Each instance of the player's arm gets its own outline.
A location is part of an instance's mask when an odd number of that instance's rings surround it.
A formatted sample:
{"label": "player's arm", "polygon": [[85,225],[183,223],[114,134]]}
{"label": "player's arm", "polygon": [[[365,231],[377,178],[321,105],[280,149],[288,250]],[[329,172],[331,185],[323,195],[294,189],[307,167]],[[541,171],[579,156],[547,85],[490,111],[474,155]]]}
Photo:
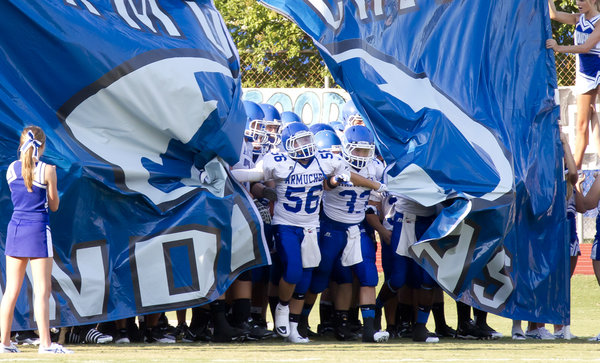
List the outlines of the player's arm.
{"label": "player's arm", "polygon": [[263,159],[256,164],[254,168],[250,169],[240,169],[232,170],[231,172],[235,179],[241,182],[256,182],[273,179],[274,168],[277,164],[273,164],[270,160]]}
{"label": "player's arm", "polygon": [[254,168],[252,169],[240,169],[232,170],[231,172],[235,179],[241,182],[256,182],[261,181],[265,179],[264,171],[260,168]]}
{"label": "player's arm", "polygon": [[580,15],[579,13],[570,13],[557,10],[553,0],[548,0],[550,18],[561,23],[568,24],[576,24]]}
{"label": "player's arm", "polygon": [[49,165],[47,164],[44,171],[47,188],[48,206],[50,210],[54,212],[58,210],[59,204],[59,196],[57,190],[57,182],[56,167],[53,165]]}
{"label": "player's arm", "polygon": [[272,181],[263,183],[257,182],[252,184],[250,190],[251,188],[251,193],[253,197],[258,198],[264,198],[273,201],[277,200],[277,196],[274,188],[266,185],[272,185]]}
{"label": "player's arm", "polygon": [[354,172],[350,172],[350,180],[354,185],[372,189],[379,192],[383,192],[387,191],[387,187],[385,184],[375,181],[366,178]]}
{"label": "player's arm", "polygon": [[584,44],[576,45],[560,45],[553,39],[548,39],[546,42],[546,48],[552,49],[557,52],[562,53],[588,53],[593,48],[600,42],[600,27],[596,27]]}
{"label": "player's arm", "polygon": [[350,182],[354,185],[375,190],[379,192],[386,192],[388,187],[384,184],[366,178],[356,173],[351,171],[345,166],[340,157],[336,158],[338,159],[334,159],[334,163],[333,175],[328,178],[328,183],[330,188],[336,187],[340,181]]}
{"label": "player's arm", "polygon": [[386,229],[381,222],[380,216],[374,210],[381,210],[381,203],[377,202],[369,201],[369,205],[374,207],[373,209],[369,208],[367,209],[365,218],[367,222],[379,235],[381,240],[388,245],[390,244],[392,232]]}

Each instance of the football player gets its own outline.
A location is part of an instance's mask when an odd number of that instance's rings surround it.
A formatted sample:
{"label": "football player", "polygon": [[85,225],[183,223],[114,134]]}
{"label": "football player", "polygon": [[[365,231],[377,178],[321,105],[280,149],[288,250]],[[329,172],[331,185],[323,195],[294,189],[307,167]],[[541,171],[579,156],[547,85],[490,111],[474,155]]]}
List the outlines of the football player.
{"label": "football player", "polygon": [[368,223],[381,235],[382,245],[382,260],[389,271],[387,278],[378,297],[379,304],[383,305],[390,297],[396,295],[398,299],[398,307],[405,323],[410,322],[413,311],[411,302],[412,298],[407,299],[407,294],[415,290],[417,295],[417,313],[416,322],[412,331],[412,340],[420,342],[435,343],[439,341],[438,337],[430,333],[425,326],[430,313],[434,295],[434,289],[437,285],[432,277],[409,256],[408,247],[420,237],[434,220],[436,215],[436,207],[424,207],[406,198],[399,196],[389,196],[380,202],[378,209],[383,210],[384,205],[389,205],[387,216],[394,215],[390,218],[386,218],[385,223],[392,226],[391,230],[385,226],[377,216],[368,216]]}
{"label": "football player", "polygon": [[319,150],[331,152],[335,154],[340,154],[342,150],[342,144],[340,139],[335,132],[328,130],[322,130],[315,133],[314,136],[318,151]]}
{"label": "football player", "polygon": [[272,152],[266,155],[253,169],[231,171],[239,181],[274,180],[277,197],[275,204],[273,220],[276,249],[282,263],[282,276],[279,282],[279,301],[275,313],[275,329],[278,334],[295,343],[307,343],[309,338],[301,337],[297,330],[298,322],[310,280],[312,269],[318,265],[320,261],[317,232],[321,197],[323,192],[323,182],[333,188],[341,181],[349,182],[382,192],[386,190],[385,184],[370,180],[351,172],[340,157],[331,153],[317,151],[313,135],[305,124],[293,121],[284,128],[281,135],[281,144],[286,153]]}
{"label": "football player", "polygon": [[349,99],[344,105],[342,109],[342,117],[347,128],[351,126],[358,125],[365,125],[364,120],[362,116],[358,111],[353,101]]}
{"label": "football player", "polygon": [[[353,271],[360,283],[359,304],[363,319],[363,342],[386,342],[390,336],[387,332],[375,331],[374,325],[375,311],[375,290],[378,280],[378,275],[375,263],[375,244],[360,226],[364,219],[372,188],[361,186],[346,182],[341,182],[336,186],[325,190],[323,198],[323,212],[321,217],[319,246],[322,258],[320,264],[314,271],[307,299],[305,313],[315,300],[317,295],[327,288],[333,271],[333,279],[337,284],[335,302],[336,315],[335,320],[335,335],[340,340],[352,340],[358,337],[349,327],[348,314],[352,293]],[[381,180],[383,172],[383,164],[375,159],[375,150],[374,139],[370,131],[365,126],[351,126],[344,133],[342,144],[342,156],[347,167],[359,175],[374,182]]]}

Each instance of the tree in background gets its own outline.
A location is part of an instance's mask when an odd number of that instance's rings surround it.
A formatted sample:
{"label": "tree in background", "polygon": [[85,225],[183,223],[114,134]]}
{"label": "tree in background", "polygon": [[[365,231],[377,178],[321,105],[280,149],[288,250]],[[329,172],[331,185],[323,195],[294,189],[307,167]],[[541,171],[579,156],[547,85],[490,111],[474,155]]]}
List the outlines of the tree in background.
{"label": "tree in background", "polygon": [[242,71],[242,87],[323,87],[325,77],[329,76],[329,72],[316,49],[311,39],[299,28],[293,23],[277,13],[258,4],[256,0],[215,0],[215,5],[222,15],[237,47],[239,52]]}
{"label": "tree in background", "polygon": [[[559,86],[571,86],[575,84],[575,58],[573,54],[555,53],[558,83]],[[551,21],[553,36],[559,44],[574,44],[574,25],[564,24],[555,21]],[[578,9],[575,3],[575,0],[554,0],[557,10],[568,12],[577,13]]]}

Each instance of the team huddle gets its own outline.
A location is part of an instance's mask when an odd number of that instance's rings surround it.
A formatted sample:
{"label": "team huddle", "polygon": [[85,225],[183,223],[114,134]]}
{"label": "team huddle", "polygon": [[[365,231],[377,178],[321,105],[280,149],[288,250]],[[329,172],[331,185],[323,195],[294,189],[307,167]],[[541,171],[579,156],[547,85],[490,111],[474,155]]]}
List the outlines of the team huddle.
{"label": "team huddle", "polygon": [[[248,118],[240,163],[233,166],[232,174],[238,181],[243,182],[254,197],[264,222],[267,240],[271,249],[273,264],[264,274],[269,276],[269,297],[276,333],[291,343],[307,343],[312,333],[308,327],[308,316],[317,297],[321,293],[321,323],[318,328],[319,334],[331,328],[339,340],[353,340],[360,337],[365,342],[383,342],[396,335],[409,336],[415,341],[438,342],[440,336],[460,335],[464,338],[485,338],[499,335],[481,319],[479,328],[468,318],[458,332],[448,327],[443,319],[443,298],[441,290],[427,273],[408,256],[408,246],[422,234],[436,215],[436,207],[423,207],[405,198],[388,195],[386,185],[381,182],[385,164],[378,158],[373,135],[350,100],[341,111],[346,124],[340,123],[305,125],[297,114],[288,111],[281,114],[272,105],[243,101]],[[375,233],[379,234],[382,244],[383,264],[386,282],[378,297],[376,290],[378,279],[375,257],[377,248]],[[437,335],[429,332],[425,326],[434,302],[441,307],[441,323],[436,327]],[[386,309],[387,331],[381,331],[382,307],[391,300],[394,310]],[[353,306],[358,307],[362,316],[362,330],[356,313],[352,314]],[[333,310],[332,318],[327,318],[327,312]]]}

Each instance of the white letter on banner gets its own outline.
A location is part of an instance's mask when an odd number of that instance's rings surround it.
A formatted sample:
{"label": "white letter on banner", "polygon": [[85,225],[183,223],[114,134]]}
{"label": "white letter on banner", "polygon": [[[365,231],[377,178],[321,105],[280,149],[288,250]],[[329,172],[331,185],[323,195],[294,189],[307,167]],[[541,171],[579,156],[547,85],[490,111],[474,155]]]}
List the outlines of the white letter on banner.
{"label": "white letter on banner", "polygon": [[192,1],[186,1],[186,3],[191,9],[207,37],[208,40],[228,59],[233,56],[233,49],[237,49],[231,43],[229,34],[227,30],[224,26],[224,21],[222,21],[220,13],[212,9],[208,10],[209,15],[202,11],[196,2]]}
{"label": "white letter on banner", "polygon": [[231,220],[232,235],[231,248],[231,271],[234,271],[245,264],[255,259],[253,238],[253,234],[247,219],[243,214],[238,205],[234,204]]}
{"label": "white letter on banner", "polygon": [[[149,183],[150,173],[142,163],[143,157],[158,164],[163,164],[161,155],[167,151],[169,143],[173,138],[187,144],[207,118],[217,107],[217,100],[205,100],[194,73],[205,72],[221,74],[231,78],[231,71],[223,65],[205,58],[185,57],[163,59],[149,64],[121,77],[81,102],[64,120],[75,138],[102,159],[121,168],[124,174],[124,182],[127,188],[145,195],[156,205],[173,201],[203,185],[197,178],[198,170],[191,164],[191,179],[182,181],[185,186],[166,192]],[[222,190],[213,192],[213,194],[222,196]],[[137,142],[132,143],[132,132]]]}
{"label": "white letter on banner", "polygon": [[[367,19],[368,15],[367,14],[367,4],[366,0],[352,0],[355,4],[358,11],[359,17],[362,21],[363,20]],[[375,0],[371,2],[373,6],[374,14],[376,16],[381,16],[383,13],[383,0]]]}
{"label": "white letter on banner", "polygon": [[416,6],[416,1],[414,0],[400,0],[399,3],[399,10],[403,10],[411,8]]}
{"label": "white letter on banner", "polygon": [[340,27],[342,19],[343,19],[344,5],[341,0],[337,0],[336,2],[338,10],[338,19],[335,19],[333,12],[327,3],[327,1],[321,0],[305,0],[308,4],[312,8],[316,11],[321,18],[325,22],[336,30]]}
{"label": "white letter on banner", "polygon": [[368,15],[367,16],[366,0],[353,0],[354,4],[355,3],[358,13],[358,15],[361,20],[365,20],[366,19]]}
{"label": "white letter on banner", "polygon": [[511,258],[506,253],[503,247],[488,263],[485,268],[489,274],[490,282],[500,286],[492,296],[490,296],[485,292],[486,286],[474,281],[473,286],[474,297],[483,305],[493,309],[497,309],[506,303],[506,302],[514,290],[514,284],[510,277],[506,272],[506,269],[510,268],[512,264]]}
{"label": "white letter on banner", "polygon": [[[87,0],[80,0],[81,2],[86,8],[89,12],[95,15],[100,16],[100,14],[96,8]],[[76,2],[76,0],[66,0],[66,3],[75,7],[79,7]]]}
{"label": "white letter on banner", "polygon": [[170,36],[181,36],[179,31],[169,16],[163,12],[155,0],[143,0],[141,12],[137,10],[133,0],[114,0],[114,2],[117,12],[129,26],[135,29],[141,30],[141,27],[130,17],[129,12],[133,13],[139,21],[147,27],[154,33],[158,32],[155,27],[151,18],[151,17],[157,19]]}
{"label": "white letter on banner", "polygon": [[[194,229],[155,236],[145,240],[134,242],[134,258],[135,270],[138,286],[134,286],[139,297],[139,302],[143,308],[166,304],[176,303],[196,300],[206,297],[215,280],[214,271],[217,252],[217,244],[221,241],[216,232],[208,232]],[[171,261],[169,254],[170,247],[186,247],[191,258],[191,271],[178,271],[178,261]],[[178,287],[173,284],[172,276],[191,276],[193,283],[189,286]]]}
{"label": "white letter on banner", "polygon": [[[106,295],[107,277],[105,274],[105,266],[108,261],[104,261],[102,246],[96,246],[80,248],[75,251],[75,261],[73,262],[80,275],[67,273],[61,269],[54,260],[53,265],[52,275],[57,282],[64,295],[64,297],[74,309],[81,317],[89,317],[102,314],[106,311],[104,304]],[[78,289],[72,276],[81,284]]]}
{"label": "white letter on banner", "polygon": [[475,229],[463,221],[457,229],[458,230],[450,235],[459,234],[458,243],[451,248],[441,251],[441,255],[431,244],[426,242],[414,244],[410,248],[419,260],[427,255],[429,259],[436,271],[436,278],[440,285],[444,287],[449,291],[454,292],[462,276],[468,255],[471,248],[471,244],[475,241],[474,236]]}

